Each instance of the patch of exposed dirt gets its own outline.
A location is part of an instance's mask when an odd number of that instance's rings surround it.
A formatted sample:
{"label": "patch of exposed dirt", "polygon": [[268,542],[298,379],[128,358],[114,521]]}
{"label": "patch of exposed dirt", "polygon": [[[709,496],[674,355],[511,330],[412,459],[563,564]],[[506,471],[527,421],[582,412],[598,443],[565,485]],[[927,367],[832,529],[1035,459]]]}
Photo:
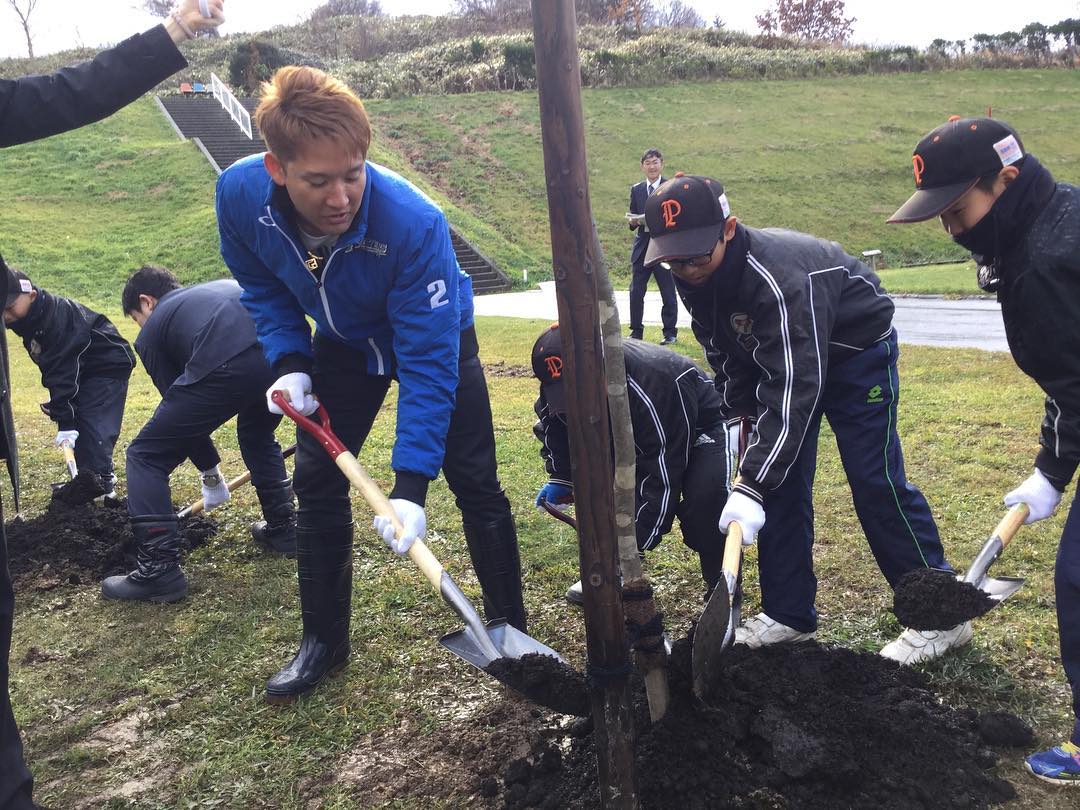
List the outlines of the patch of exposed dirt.
{"label": "patch of exposed dirt", "polygon": [[[753,650],[738,646],[727,652],[717,680],[714,705],[704,708],[691,697],[690,645],[685,639],[675,645],[670,668],[671,704],[665,719],[651,726],[641,682],[635,684],[636,770],[641,808],[672,808],[984,808],[1015,798],[1013,786],[989,772],[998,757],[987,745],[1020,745],[1027,726],[1011,715],[958,711],[941,704],[923,676],[876,655],[810,643]],[[591,720],[550,715],[522,701],[503,699],[433,733],[421,734],[408,725],[365,741],[338,776],[372,803],[423,798],[459,806],[514,808],[591,808],[600,806]]]}
{"label": "patch of exposed dirt", "polygon": [[900,579],[894,592],[893,611],[903,626],[919,630],[948,630],[962,623],[983,615],[998,604],[984,592],[970,583],[959,581],[952,572],[926,568],[912,570]]}
{"label": "patch of exposed dirt", "polygon": [[524,378],[533,377],[532,369],[526,366],[512,365],[502,360],[484,364],[484,370],[486,375],[494,377]]}
{"label": "patch of exposed dirt", "polygon": [[[102,507],[91,504],[68,504],[54,498],[44,513],[29,520],[16,518],[5,525],[11,575],[18,589],[48,590],[65,585],[79,585],[100,580],[110,575],[127,573],[135,567],[135,543],[129,522],[125,501],[116,501]],[[217,532],[217,525],[212,519],[199,515],[180,521],[183,554],[206,543]]]}

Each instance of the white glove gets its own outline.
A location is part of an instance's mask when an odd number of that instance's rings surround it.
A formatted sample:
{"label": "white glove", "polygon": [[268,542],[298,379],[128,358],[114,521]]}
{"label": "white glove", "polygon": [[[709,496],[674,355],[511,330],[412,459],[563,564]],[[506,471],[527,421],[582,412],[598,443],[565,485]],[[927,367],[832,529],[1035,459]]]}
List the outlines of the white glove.
{"label": "white glove", "polygon": [[1036,469],[1032,475],[1018,486],[1004,496],[1004,505],[1011,507],[1024,502],[1029,508],[1029,514],[1024,524],[1028,524],[1049,517],[1056,509],[1062,497],[1062,493],[1050,482],[1040,470]]}
{"label": "white glove", "polygon": [[212,469],[200,472],[201,484],[201,493],[205,511],[209,511],[230,500],[231,495],[217,465]]}
{"label": "white glove", "polygon": [[79,435],[78,430],[61,430],[57,432],[55,439],[55,445],[58,447],[62,447],[66,444],[72,448],[74,448]]}
{"label": "white glove", "polygon": [[271,396],[275,391],[280,390],[285,391],[285,397],[300,414],[307,416],[315,412],[318,407],[318,403],[312,395],[312,381],[310,376],[303,372],[291,372],[280,377],[266,392],[268,410],[275,414],[283,415],[283,411],[272,401]]}
{"label": "white glove", "polygon": [[725,535],[731,522],[738,522],[742,530],[742,545],[748,546],[753,544],[765,521],[765,514],[762,506],[755,500],[739,492],[733,492],[729,497],[719,519],[719,528]]}
{"label": "white glove", "polygon": [[426,537],[426,517],[424,508],[413,502],[405,499],[390,499],[390,503],[403,527],[401,537],[396,537],[394,527],[390,518],[376,515],[373,522],[374,527],[392,551],[401,556],[405,556],[416,539]]}

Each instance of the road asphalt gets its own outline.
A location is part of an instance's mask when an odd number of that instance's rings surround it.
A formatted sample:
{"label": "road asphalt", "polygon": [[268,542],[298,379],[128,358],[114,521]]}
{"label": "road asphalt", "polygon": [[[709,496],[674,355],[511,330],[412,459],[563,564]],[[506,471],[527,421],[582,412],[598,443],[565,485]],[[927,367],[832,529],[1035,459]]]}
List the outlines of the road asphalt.
{"label": "road asphalt", "polygon": [[[901,297],[893,298],[896,308],[894,322],[901,343],[942,347],[982,349],[988,351],[1008,351],[998,303],[991,299],[968,299],[954,300],[932,297]],[[475,314],[540,319],[555,322],[558,318],[553,282],[543,282],[540,289],[523,292],[476,296]],[[651,290],[645,295],[644,325],[660,325],[661,302],[659,292]],[[621,323],[629,327],[629,292],[615,291]],[[677,326],[688,331],[684,338],[689,340],[690,317],[680,302]]]}

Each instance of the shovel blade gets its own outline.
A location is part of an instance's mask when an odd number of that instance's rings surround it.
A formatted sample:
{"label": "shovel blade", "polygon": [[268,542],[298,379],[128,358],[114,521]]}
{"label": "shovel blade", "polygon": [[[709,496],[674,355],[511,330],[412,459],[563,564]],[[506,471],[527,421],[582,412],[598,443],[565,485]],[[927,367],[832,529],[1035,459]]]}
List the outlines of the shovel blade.
{"label": "shovel blade", "polygon": [[1016,592],[1022,587],[1025,581],[1023,578],[1007,577],[1003,577],[995,578],[987,577],[978,587],[992,599],[998,602],[1003,601]]}
{"label": "shovel blade", "polygon": [[734,638],[735,618],[732,602],[733,595],[726,576],[721,576],[703,611],[694,631],[692,655],[693,690],[699,700],[706,700],[709,685],[714,682],[722,654],[731,644]]}
{"label": "shovel blade", "polygon": [[[550,656],[565,664],[564,659],[554,650],[508,624],[505,619],[498,619],[487,623],[484,628],[486,634],[502,658],[518,659],[527,654],[538,654]],[[496,660],[482,650],[484,646],[477,638],[473,629],[467,626],[460,630],[444,635],[439,639],[439,643],[451,652],[476,667],[484,669]]]}

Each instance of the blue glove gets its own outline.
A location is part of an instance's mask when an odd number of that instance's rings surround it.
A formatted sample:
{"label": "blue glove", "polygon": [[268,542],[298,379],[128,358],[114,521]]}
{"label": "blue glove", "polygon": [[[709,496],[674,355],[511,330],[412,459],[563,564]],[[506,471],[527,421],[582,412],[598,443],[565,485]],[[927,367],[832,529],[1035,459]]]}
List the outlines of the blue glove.
{"label": "blue glove", "polygon": [[565,511],[565,507],[574,503],[574,494],[572,486],[560,483],[550,481],[539,490],[535,503],[536,507],[542,509],[542,502],[546,502],[557,507],[561,507],[561,511]]}

